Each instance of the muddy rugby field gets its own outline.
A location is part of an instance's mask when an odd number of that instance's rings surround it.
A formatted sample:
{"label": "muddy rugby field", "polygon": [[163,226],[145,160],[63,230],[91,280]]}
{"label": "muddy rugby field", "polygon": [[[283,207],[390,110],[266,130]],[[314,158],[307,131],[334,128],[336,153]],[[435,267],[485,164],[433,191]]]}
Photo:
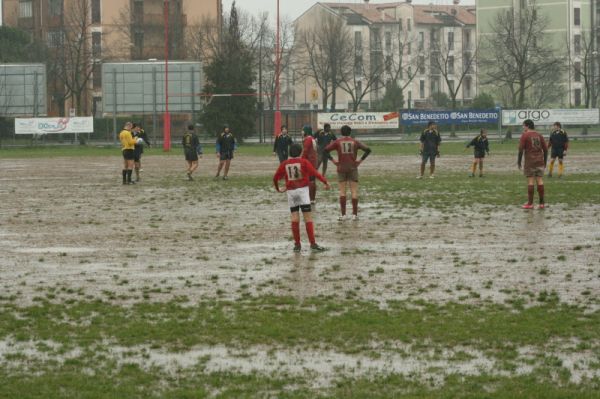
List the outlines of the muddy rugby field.
{"label": "muddy rugby field", "polygon": [[[323,253],[311,254],[301,227],[305,250],[293,254],[286,197],[273,190],[269,181],[277,165],[267,151],[241,151],[233,162],[229,181],[213,180],[217,159],[204,155],[194,181],[186,181],[182,156],[149,153],[143,159],[142,182],[132,186],[120,185],[121,158],[116,155],[27,157],[13,156],[0,158],[0,302],[4,327],[0,327],[0,379],[11,397],[185,397],[315,397],[369,397],[369,392],[378,397],[436,397],[452,391],[457,398],[479,392],[499,397],[515,388],[523,395],[590,397],[600,386],[600,166],[598,155],[583,144],[566,159],[565,178],[546,180],[548,209],[525,212],[519,208],[525,197],[525,180],[516,169],[514,151],[503,147],[486,160],[486,178],[467,178],[471,158],[457,149],[439,159],[436,179],[415,180],[420,158],[402,151],[397,155],[380,145],[361,167],[360,221],[338,222],[337,189],[326,192],[320,184],[315,214],[317,241],[329,249]],[[116,384],[90,387],[90,377],[112,377]],[[509,324],[524,334],[503,330]],[[332,164],[327,176],[336,183]],[[572,330],[560,325],[572,319]]]}

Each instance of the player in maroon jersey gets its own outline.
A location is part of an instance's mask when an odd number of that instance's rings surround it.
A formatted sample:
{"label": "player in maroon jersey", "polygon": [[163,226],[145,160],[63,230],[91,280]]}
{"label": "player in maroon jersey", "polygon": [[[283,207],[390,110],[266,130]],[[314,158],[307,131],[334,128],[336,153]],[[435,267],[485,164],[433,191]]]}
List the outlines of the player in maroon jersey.
{"label": "player in maroon jersey", "polygon": [[[351,137],[351,127],[345,124],[341,129],[342,137],[331,143],[325,149],[327,155],[337,167],[340,197],[339,196],[341,210],[340,221],[346,220],[346,184],[350,181],[350,186],[352,198],[352,207],[353,209],[352,220],[358,220],[358,167],[368,156],[371,152],[371,149],[359,141]],[[330,151],[337,150],[338,157],[337,161],[331,158]],[[360,160],[357,160],[358,150],[360,149],[364,152]]]}
{"label": "player in maroon jersey", "polygon": [[[309,161],[316,170],[318,166],[318,162],[317,141],[313,138],[312,128],[308,125],[303,126],[303,148],[301,157]],[[310,203],[314,205],[316,196],[316,184],[314,175],[310,179],[309,187]]]}
{"label": "player in maroon jersey", "polygon": [[[287,190],[288,202],[291,212],[291,221],[292,231],[295,243],[294,251],[298,253],[301,249],[299,224],[300,220],[299,211],[301,210],[303,215],[311,249],[315,251],[322,251],[326,249],[317,244],[315,240],[314,229],[314,223],[312,217],[309,190],[310,177],[316,178],[325,184],[325,188],[327,191],[330,187],[327,181],[314,167],[310,162],[305,159],[300,157],[302,150],[301,144],[294,144],[290,146],[289,154],[291,158],[282,162],[279,166],[273,178],[273,184],[278,192],[283,192]],[[279,181],[284,178],[286,181],[286,190],[280,190],[279,185]]]}
{"label": "player in maroon jersey", "polygon": [[528,182],[528,202],[521,207],[524,209],[533,209],[534,187],[534,180],[537,184],[537,189],[539,197],[539,209],[545,209],[544,194],[544,188],[543,177],[548,155],[548,148],[542,135],[534,130],[535,126],[532,120],[528,119],[523,122],[523,132],[519,143],[518,166],[521,170],[523,155],[525,156],[524,168],[523,169]]}

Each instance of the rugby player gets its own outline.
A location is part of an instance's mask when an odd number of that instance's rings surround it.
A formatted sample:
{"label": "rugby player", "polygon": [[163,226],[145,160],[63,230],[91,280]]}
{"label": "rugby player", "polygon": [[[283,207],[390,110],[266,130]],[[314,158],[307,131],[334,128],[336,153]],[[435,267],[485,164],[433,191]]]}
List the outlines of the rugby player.
{"label": "rugby player", "polygon": [[[302,152],[301,157],[309,161],[314,168],[317,169],[318,162],[317,147],[317,143],[313,136],[312,127],[306,124],[303,128],[303,148]],[[316,198],[316,190],[315,176],[311,176],[309,179],[309,189],[310,203],[314,205]]]}
{"label": "rugby player", "polygon": [[216,174],[215,179],[219,178],[221,170],[224,166],[223,180],[228,180],[228,174],[231,162],[234,156],[234,152],[236,147],[236,141],[228,126],[229,125],[224,125],[223,130],[219,135],[216,142],[216,155],[219,160],[218,170]]}
{"label": "rugby player", "polygon": [[420,152],[422,159],[420,170],[420,174],[417,179],[423,178],[426,164],[429,159],[430,164],[430,178],[433,179],[435,170],[435,158],[440,156],[439,147],[441,142],[441,138],[434,121],[429,121],[426,129],[422,133],[420,137]]}
{"label": "rugby player", "polygon": [[[311,177],[316,177],[324,184],[327,191],[330,187],[327,181],[313,166],[308,160],[300,157],[302,150],[301,144],[293,144],[290,148],[290,158],[282,162],[277,169],[273,178],[273,184],[278,192],[282,192],[287,191],[288,203],[291,213],[291,222],[292,232],[295,244],[294,249],[295,253],[301,251],[300,231],[299,226],[300,220],[299,211],[301,210],[304,218],[306,231],[310,242],[310,248],[315,251],[322,251],[326,249],[316,244],[311,208],[309,192],[309,183]],[[286,190],[280,190],[279,185],[279,181],[285,177],[286,185]]]}
{"label": "rugby player", "polygon": [[328,164],[328,153],[326,153],[325,149],[330,143],[335,141],[337,138],[331,130],[331,126],[328,122],[324,124],[324,129],[318,131],[316,136],[318,151],[318,158],[317,171],[322,164],[322,173],[325,177],[326,173]]}
{"label": "rugby player", "polygon": [[557,157],[559,161],[558,172],[558,177],[561,178],[563,173],[564,169],[563,159],[566,154],[569,144],[569,140],[568,136],[566,132],[562,127],[560,122],[555,122],[553,125],[553,131],[550,136],[548,146],[551,147],[551,161],[549,166],[548,177],[552,178],[554,164]]}
{"label": "rugby player", "polygon": [[119,137],[121,143],[123,159],[124,159],[124,164],[122,172],[123,184],[135,184],[132,180],[132,172],[134,164],[134,156],[135,140],[132,135],[131,131],[132,127],[132,122],[126,122],[122,131],[120,132]]}
{"label": "rugby player", "polygon": [[184,152],[185,159],[188,165],[186,172],[189,181],[193,180],[192,174],[198,167],[198,156],[202,154],[202,153],[198,137],[194,130],[194,125],[188,125],[187,130],[184,134],[182,140],[182,145]]}
{"label": "rugby player", "polygon": [[479,177],[483,177],[483,162],[486,152],[489,156],[489,143],[487,137],[487,130],[482,128],[479,135],[474,138],[465,148],[474,147],[474,160],[472,165],[470,177],[474,177],[477,166],[479,164]]}
{"label": "rugby player", "polygon": [[523,122],[523,133],[519,142],[518,165],[521,170],[523,156],[525,157],[524,168],[524,173],[527,178],[528,188],[528,202],[521,207],[524,209],[533,209],[534,189],[534,180],[537,184],[537,189],[539,197],[539,209],[545,209],[544,192],[544,185],[543,181],[544,169],[547,162],[548,150],[546,143],[542,135],[534,130],[535,126],[532,120],[528,119]]}
{"label": "rugby player", "polygon": [[136,139],[136,143],[134,149],[134,167],[137,183],[141,180],[140,176],[141,168],[141,157],[143,153],[143,144],[137,143],[137,139],[141,138],[146,145],[150,146],[150,142],[148,137],[146,133],[143,128],[135,123],[132,123],[132,136]]}
{"label": "rugby player", "polygon": [[291,136],[289,136],[287,126],[282,124],[280,134],[276,138],[274,142],[273,150],[273,154],[277,155],[280,163],[288,159],[289,151],[289,147],[293,144],[293,140]]}
{"label": "rugby player", "polygon": [[[346,217],[346,186],[349,181],[352,200],[352,220],[358,220],[358,166],[371,154],[371,149],[359,141],[351,137],[351,127],[345,124],[341,129],[342,137],[329,144],[325,149],[327,155],[337,167],[339,191],[339,198],[341,214],[337,220],[343,221]],[[337,161],[331,158],[330,152],[336,149],[338,157]],[[361,159],[357,161],[358,149],[364,151]]]}

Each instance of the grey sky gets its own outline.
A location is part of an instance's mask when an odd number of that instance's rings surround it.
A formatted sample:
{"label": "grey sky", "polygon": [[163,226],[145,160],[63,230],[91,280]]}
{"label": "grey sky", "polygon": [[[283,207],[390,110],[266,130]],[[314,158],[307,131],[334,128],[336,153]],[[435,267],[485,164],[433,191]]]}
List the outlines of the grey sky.
{"label": "grey sky", "polygon": [[[286,16],[295,19],[317,2],[314,0],[280,0],[280,12],[282,16]],[[277,0],[236,0],[237,7],[253,13],[258,13],[268,11],[270,15],[274,16],[276,12],[276,6]],[[452,4],[452,0],[413,0],[413,4]],[[362,3],[363,0],[328,0],[323,2],[340,3]],[[231,8],[233,0],[223,0],[223,7],[226,12]],[[391,2],[394,0],[371,0],[370,4],[385,3]],[[461,0],[460,5],[470,5],[474,4],[475,0]]]}

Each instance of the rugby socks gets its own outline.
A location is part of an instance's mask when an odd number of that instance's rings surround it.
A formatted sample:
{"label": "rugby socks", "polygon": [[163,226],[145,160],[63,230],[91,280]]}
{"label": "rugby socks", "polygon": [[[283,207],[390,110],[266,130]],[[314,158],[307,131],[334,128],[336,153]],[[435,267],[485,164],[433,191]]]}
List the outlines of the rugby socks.
{"label": "rugby socks", "polygon": [[352,205],[353,215],[357,215],[358,211],[358,198],[352,198]]}
{"label": "rugby socks", "polygon": [[128,170],[124,169],[123,168],[122,173],[123,184],[126,184],[127,180],[126,181],[127,177],[127,171]]}
{"label": "rugby socks", "polygon": [[132,171],[133,170],[129,169],[127,171],[127,181],[129,184],[132,180]]}
{"label": "rugby socks", "polygon": [[140,180],[140,168],[137,167],[135,168],[136,180]]}
{"label": "rugby socks", "polygon": [[315,241],[314,228],[314,222],[310,221],[311,222],[305,222],[306,231],[309,239],[310,244],[313,245],[317,242]]}
{"label": "rugby socks", "polygon": [[[539,202],[540,204],[544,204],[544,186],[542,183],[541,185],[537,185],[537,189],[539,197]],[[533,187],[532,185],[531,187]],[[533,196],[532,197],[533,199]]]}
{"label": "rugby socks", "polygon": [[299,245],[300,243],[300,237],[299,222],[291,222],[292,230],[292,232],[295,244]]}
{"label": "rugby socks", "polygon": [[346,196],[340,196],[339,199],[341,212],[342,216],[345,216],[346,214]]}
{"label": "rugby socks", "polygon": [[564,169],[564,164],[561,162],[559,162],[559,177],[562,176]]}
{"label": "rugby socks", "polygon": [[476,170],[477,164],[477,162],[473,162],[472,167],[472,174],[474,175]]}
{"label": "rugby socks", "polygon": [[310,201],[313,202],[315,201],[316,195],[316,183],[314,182],[309,182],[309,193]]}
{"label": "rugby socks", "polygon": [[[534,185],[528,185],[528,204],[531,205],[533,204],[534,190]],[[538,185],[538,189],[539,191],[539,187]]]}
{"label": "rugby socks", "polygon": [[552,175],[555,161],[554,159],[552,160],[551,161],[549,167],[549,175]]}

